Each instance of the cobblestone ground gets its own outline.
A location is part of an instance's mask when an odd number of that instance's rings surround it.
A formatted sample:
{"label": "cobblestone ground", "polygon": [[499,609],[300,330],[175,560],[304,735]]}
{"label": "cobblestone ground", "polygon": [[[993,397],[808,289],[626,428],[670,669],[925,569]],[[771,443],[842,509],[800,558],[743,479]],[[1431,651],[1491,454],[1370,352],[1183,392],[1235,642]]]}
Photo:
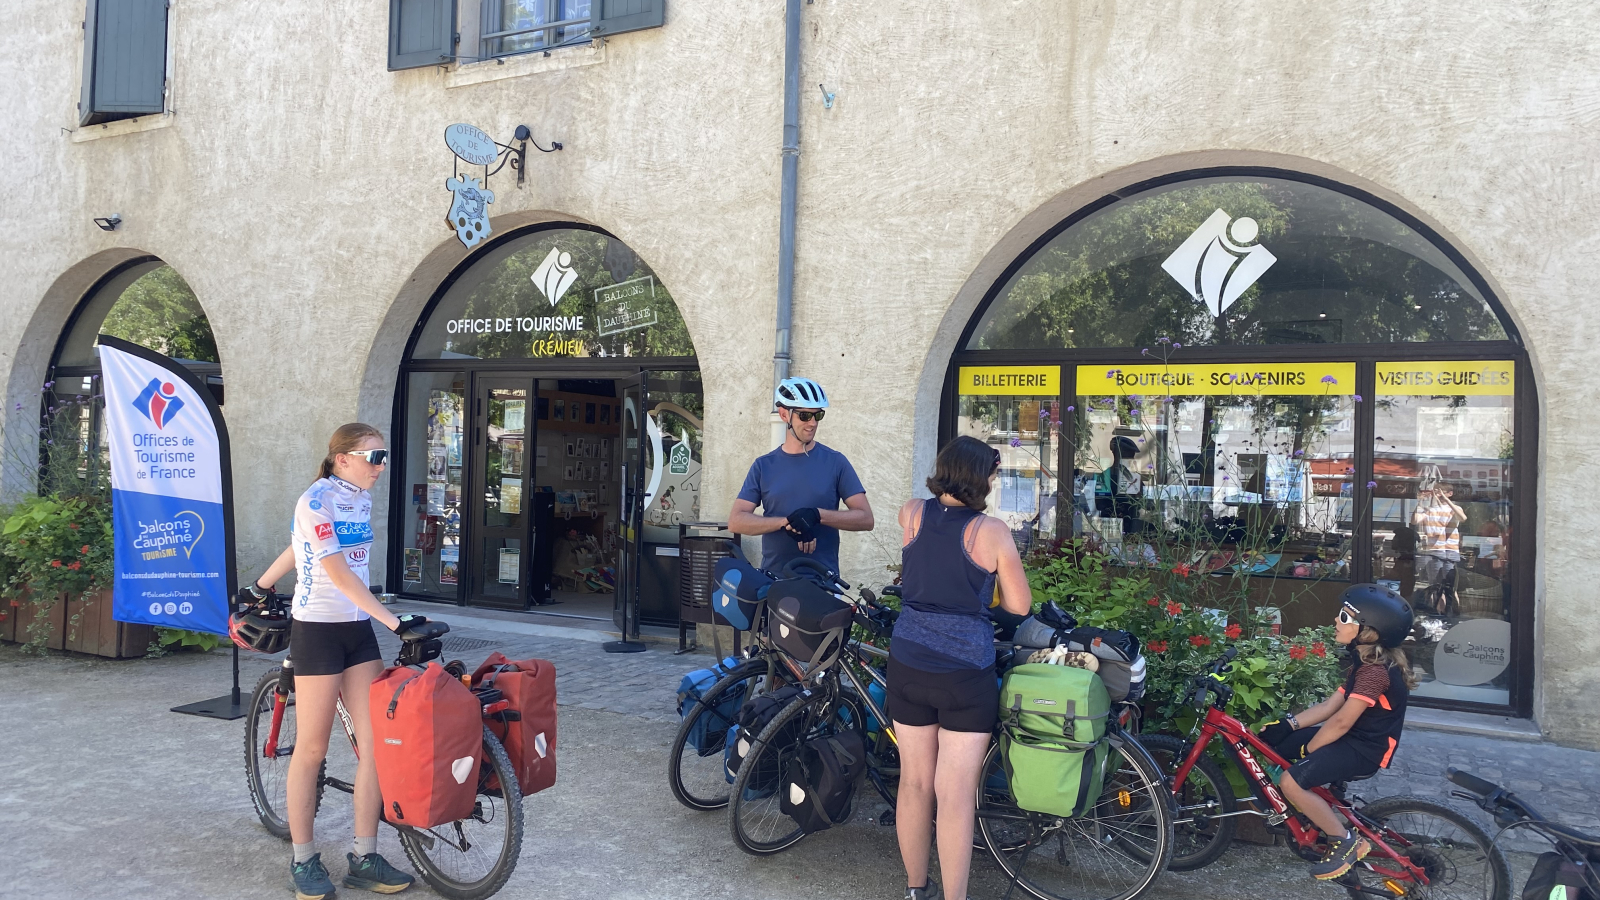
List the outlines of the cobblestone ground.
{"label": "cobblestone ground", "polygon": [[[266,835],[253,818],[240,769],[240,724],[172,715],[166,707],[218,694],[225,688],[229,661],[226,652],[114,663],[78,657],[29,658],[0,645],[0,793],[1,897],[281,897],[286,845]],[[553,898],[898,898],[901,883],[893,831],[873,822],[884,804],[865,790],[854,821],[773,858],[750,858],[732,846],[725,813],[692,814],[673,801],[665,785],[665,755],[676,723],[675,689],[682,672],[711,662],[709,653],[675,657],[666,646],[624,656],[602,653],[599,634],[549,630],[530,635],[457,619],[444,654],[474,665],[495,648],[514,658],[539,657],[556,663],[561,705],[561,782],[531,800],[522,865],[501,896]],[[1563,822],[1600,831],[1600,753],[1411,729],[1392,769],[1355,791],[1369,799],[1401,793],[1438,797],[1476,815],[1449,795],[1443,767],[1455,764],[1513,788]],[[1286,848],[1240,845],[1200,873],[1166,873],[1148,897],[1343,897],[1336,889],[1312,883]],[[318,817],[319,847],[338,875],[349,830],[348,799],[335,797]],[[1006,895],[1006,882],[981,853],[975,864],[972,896],[986,900]],[[246,692],[275,660],[247,655],[241,677]],[[384,828],[379,849],[400,859],[391,831]],[[386,654],[392,656],[399,642],[379,629]],[[1530,858],[1516,854],[1519,888]],[[329,757],[332,773],[351,761]]]}

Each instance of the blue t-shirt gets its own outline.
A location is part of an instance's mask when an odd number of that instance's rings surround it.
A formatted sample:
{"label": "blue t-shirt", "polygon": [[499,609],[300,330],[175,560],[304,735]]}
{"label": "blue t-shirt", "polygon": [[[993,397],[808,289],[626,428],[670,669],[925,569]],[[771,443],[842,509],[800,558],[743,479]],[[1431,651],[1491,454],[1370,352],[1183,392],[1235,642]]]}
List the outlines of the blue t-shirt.
{"label": "blue t-shirt", "polygon": [[[788,454],[781,446],[754,460],[737,498],[756,504],[767,517],[786,517],[798,509],[813,507],[823,510],[837,510],[844,499],[865,492],[862,484],[844,454],[815,442],[808,453]],[[763,535],[762,568],[776,573],[788,560],[801,555],[795,535],[785,529]],[[833,527],[820,525],[815,528],[817,547],[810,555],[836,572],[839,565],[839,531]]]}

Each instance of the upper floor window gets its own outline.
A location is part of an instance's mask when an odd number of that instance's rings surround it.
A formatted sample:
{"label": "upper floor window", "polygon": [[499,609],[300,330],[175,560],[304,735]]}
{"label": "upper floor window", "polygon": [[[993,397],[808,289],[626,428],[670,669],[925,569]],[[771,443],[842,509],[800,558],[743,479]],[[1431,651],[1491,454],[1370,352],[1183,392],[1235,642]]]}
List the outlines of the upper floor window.
{"label": "upper floor window", "polygon": [[584,43],[596,38],[663,25],[665,0],[462,0],[460,8],[454,0],[390,0],[389,70],[396,70],[506,56]]}
{"label": "upper floor window", "polygon": [[79,105],[79,125],[90,125],[163,112],[167,83],[168,0],[87,0],[83,25],[84,38],[83,75]]}

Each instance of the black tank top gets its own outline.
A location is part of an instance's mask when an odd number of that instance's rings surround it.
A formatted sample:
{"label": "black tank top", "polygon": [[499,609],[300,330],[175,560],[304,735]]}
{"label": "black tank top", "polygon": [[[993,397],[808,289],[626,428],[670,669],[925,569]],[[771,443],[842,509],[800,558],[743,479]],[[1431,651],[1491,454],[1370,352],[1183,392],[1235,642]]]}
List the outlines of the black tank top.
{"label": "black tank top", "polygon": [[947,506],[935,498],[925,501],[917,534],[902,550],[903,602],[891,645],[893,655],[902,662],[922,671],[942,672],[973,668],[980,669],[993,665],[993,633],[987,609],[994,592],[995,575],[974,563],[967,552],[964,539],[967,526],[983,513],[965,506]]}

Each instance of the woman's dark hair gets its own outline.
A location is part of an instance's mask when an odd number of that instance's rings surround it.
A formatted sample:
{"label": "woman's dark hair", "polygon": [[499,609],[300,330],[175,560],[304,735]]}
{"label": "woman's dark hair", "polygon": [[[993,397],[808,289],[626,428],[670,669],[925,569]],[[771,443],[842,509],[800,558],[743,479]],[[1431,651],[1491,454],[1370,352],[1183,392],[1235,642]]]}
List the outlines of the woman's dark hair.
{"label": "woman's dark hair", "polygon": [[962,435],[948,442],[938,454],[933,475],[927,479],[926,486],[936,496],[948,494],[969,508],[981,511],[986,509],[990,477],[998,468],[999,454],[996,449],[973,437]]}

